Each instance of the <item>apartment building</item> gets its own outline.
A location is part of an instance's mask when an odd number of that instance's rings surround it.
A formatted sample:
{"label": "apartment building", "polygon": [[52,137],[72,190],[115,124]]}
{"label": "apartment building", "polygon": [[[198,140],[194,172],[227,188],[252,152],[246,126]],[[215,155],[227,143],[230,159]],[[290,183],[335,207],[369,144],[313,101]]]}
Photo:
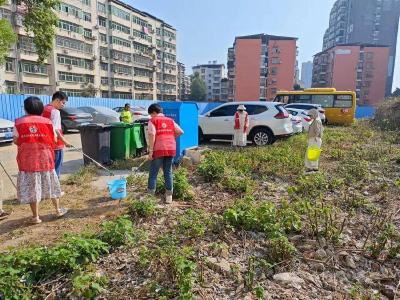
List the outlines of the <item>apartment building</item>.
{"label": "apartment building", "polygon": [[5,93],[50,94],[57,90],[61,90],[72,96],[93,96],[130,99],[147,99],[176,100],[177,92],[176,30],[164,21],[117,0],[62,0],[58,8],[57,13],[59,19],[54,49],[50,56],[43,65],[38,65],[36,51],[32,40],[22,28],[23,10],[13,3],[0,7],[1,17],[10,20],[18,37],[18,42],[11,50],[6,63],[4,74],[0,75],[4,83]]}
{"label": "apartment building", "polygon": [[229,82],[228,78],[222,78],[221,81],[221,97],[220,101],[223,102],[227,102],[228,100],[228,94]]}
{"label": "apartment building", "polygon": [[345,90],[356,91],[358,104],[363,105],[376,105],[385,99],[385,91],[388,71],[389,47],[370,44],[345,44],[332,47],[315,55],[313,69],[313,87],[333,87],[339,90]]}
{"label": "apartment building", "polygon": [[309,61],[302,63],[301,74],[301,83],[302,87],[307,88],[311,88],[312,84],[313,63],[314,62]]}
{"label": "apartment building", "polygon": [[229,93],[228,98],[231,101],[244,101],[273,100],[278,90],[292,90],[295,82],[297,62],[296,64],[297,48],[296,44],[297,38],[290,37],[275,36],[264,34],[236,37],[233,47],[228,49],[228,89]]}
{"label": "apartment building", "polygon": [[225,64],[219,64],[215,61],[211,62],[210,60],[209,63],[195,66],[192,69],[193,73],[198,73],[201,79],[205,82],[207,89],[207,101],[221,101],[221,79],[223,78],[225,71]]}
{"label": "apartment building", "polygon": [[386,96],[390,95],[392,90],[393,78],[396,54],[396,49],[400,11],[400,0],[336,0],[330,14],[329,26],[324,35],[323,50],[327,49],[340,44],[355,43],[382,45],[389,45],[389,50],[388,71],[385,90]]}

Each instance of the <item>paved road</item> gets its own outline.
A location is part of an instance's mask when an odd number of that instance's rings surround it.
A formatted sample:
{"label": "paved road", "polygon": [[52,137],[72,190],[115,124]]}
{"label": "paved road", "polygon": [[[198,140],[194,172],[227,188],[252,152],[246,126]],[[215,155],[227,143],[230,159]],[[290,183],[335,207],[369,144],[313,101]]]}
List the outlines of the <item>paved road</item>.
{"label": "paved road", "polygon": [[[15,183],[17,177],[18,169],[16,161],[16,157],[17,147],[12,144],[8,144],[4,145],[0,144],[0,162],[3,164],[7,171],[12,177]],[[64,162],[62,170],[62,174],[61,179],[65,179],[71,174],[75,173],[83,164],[82,154],[77,151],[69,149],[65,151],[64,158]],[[4,172],[0,166],[0,178],[3,182],[3,191],[0,195],[3,199],[12,199],[16,198],[16,191]],[[78,148],[81,148],[80,134],[76,133],[69,134],[65,137],[69,140],[68,141]]]}

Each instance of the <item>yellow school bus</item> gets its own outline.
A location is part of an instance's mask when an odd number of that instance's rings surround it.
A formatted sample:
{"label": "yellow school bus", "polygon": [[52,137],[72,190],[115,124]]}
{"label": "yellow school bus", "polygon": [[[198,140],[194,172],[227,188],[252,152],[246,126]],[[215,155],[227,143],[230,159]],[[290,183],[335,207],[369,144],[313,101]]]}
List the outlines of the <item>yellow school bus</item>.
{"label": "yellow school bus", "polygon": [[338,91],[334,88],[310,88],[298,91],[278,91],[276,96],[273,102],[281,102],[286,104],[299,103],[319,104],[324,108],[327,121],[328,124],[348,125],[353,123],[355,119],[356,105],[356,95],[354,91]]}

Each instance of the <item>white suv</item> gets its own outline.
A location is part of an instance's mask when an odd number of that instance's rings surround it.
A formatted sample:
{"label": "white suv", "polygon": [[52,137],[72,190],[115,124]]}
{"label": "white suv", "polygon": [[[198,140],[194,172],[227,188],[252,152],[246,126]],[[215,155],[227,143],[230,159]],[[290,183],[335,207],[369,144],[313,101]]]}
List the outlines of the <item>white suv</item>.
{"label": "white suv", "polygon": [[212,139],[232,139],[234,131],[234,116],[237,110],[238,104],[244,104],[249,115],[249,120],[250,128],[248,139],[256,145],[261,145],[272,144],[277,138],[292,135],[293,131],[291,119],[289,114],[281,103],[269,102],[254,102],[242,102],[226,103],[208,112],[204,115],[199,115],[199,138],[200,142]]}

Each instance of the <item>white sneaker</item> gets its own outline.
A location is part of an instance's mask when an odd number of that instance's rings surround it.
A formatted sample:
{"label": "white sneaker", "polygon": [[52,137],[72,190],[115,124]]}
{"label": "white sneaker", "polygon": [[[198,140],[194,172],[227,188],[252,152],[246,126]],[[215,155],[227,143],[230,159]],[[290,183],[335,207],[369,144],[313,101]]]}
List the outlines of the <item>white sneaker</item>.
{"label": "white sneaker", "polygon": [[57,216],[57,217],[61,217],[65,215],[68,211],[68,209],[61,207],[63,208],[58,209]]}
{"label": "white sneaker", "polygon": [[167,204],[171,204],[173,202],[172,195],[173,194],[172,191],[166,191],[165,196],[165,201]]}

